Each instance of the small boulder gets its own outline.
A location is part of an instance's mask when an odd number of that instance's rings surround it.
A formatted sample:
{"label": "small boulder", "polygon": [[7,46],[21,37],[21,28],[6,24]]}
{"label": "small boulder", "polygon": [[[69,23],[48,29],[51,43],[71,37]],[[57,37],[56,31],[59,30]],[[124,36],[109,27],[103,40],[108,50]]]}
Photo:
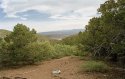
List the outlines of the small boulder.
{"label": "small boulder", "polygon": [[58,69],[54,69],[52,72],[53,76],[59,76],[60,73],[61,75],[61,71]]}

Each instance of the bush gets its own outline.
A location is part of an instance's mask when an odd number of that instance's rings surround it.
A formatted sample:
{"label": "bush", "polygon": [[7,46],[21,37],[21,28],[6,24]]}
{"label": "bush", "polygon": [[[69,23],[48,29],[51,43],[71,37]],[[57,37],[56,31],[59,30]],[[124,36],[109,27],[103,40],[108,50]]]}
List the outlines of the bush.
{"label": "bush", "polygon": [[55,44],[54,47],[54,52],[52,54],[52,58],[60,58],[65,56],[78,55],[79,55],[80,51],[78,50],[76,46],[66,45],[59,44]]}
{"label": "bush", "polygon": [[12,45],[13,44],[9,44],[9,46],[7,42],[7,44],[4,44],[4,47],[2,44],[2,48],[0,48],[1,49],[3,50],[0,50],[0,64],[3,66],[20,66],[24,65],[33,64],[47,59],[56,58],[60,58],[65,56],[78,55],[79,55],[80,51],[77,48],[77,46],[64,45],[60,44],[51,45],[49,42],[34,42],[30,43],[27,45],[21,48],[17,48],[17,46],[15,50]]}
{"label": "bush", "polygon": [[105,63],[98,61],[99,62],[93,61],[89,61],[85,62],[82,66],[82,71],[91,72],[105,72],[109,70],[109,68]]}
{"label": "bush", "polygon": [[51,56],[51,53],[53,50],[52,46],[48,43],[50,42],[33,42],[35,43],[31,43],[27,45],[22,48],[18,49],[20,48],[13,50],[15,51],[13,51],[8,48],[10,47],[6,45],[7,46],[2,47],[2,50],[0,52],[0,64],[3,66],[20,66],[24,65],[33,64],[41,61],[47,59],[51,58],[52,54]]}
{"label": "bush", "polygon": [[9,55],[10,53],[9,48],[9,44],[5,42],[1,44],[0,49],[0,66],[1,66],[5,65],[3,66],[10,65],[11,61],[11,59]]}
{"label": "bush", "polygon": [[49,42],[35,42],[37,43],[32,43],[28,45],[25,49],[27,52],[27,54],[30,54],[28,56],[29,60],[33,62],[34,64],[34,62],[38,62],[43,60],[51,58],[51,54],[52,56],[51,52],[53,52],[53,48],[50,44]]}

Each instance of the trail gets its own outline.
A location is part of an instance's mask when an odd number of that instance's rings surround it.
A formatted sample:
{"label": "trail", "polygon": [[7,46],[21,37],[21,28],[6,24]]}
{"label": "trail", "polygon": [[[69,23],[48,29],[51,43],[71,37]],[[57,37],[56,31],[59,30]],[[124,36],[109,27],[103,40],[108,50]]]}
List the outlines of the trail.
{"label": "trail", "polygon": [[[47,61],[41,63],[41,65],[35,66],[27,66],[22,68],[14,69],[4,70],[0,71],[0,76],[16,77],[14,76],[24,77],[28,79],[101,79],[96,77],[101,74],[96,75],[92,74],[89,74],[89,75],[85,73],[79,73],[79,69],[81,64],[85,62],[84,61],[79,59],[78,57],[65,57],[60,59],[55,59]],[[51,72],[52,72],[53,69],[56,69],[57,68],[61,70],[61,75],[60,73],[59,77],[54,77]]]}

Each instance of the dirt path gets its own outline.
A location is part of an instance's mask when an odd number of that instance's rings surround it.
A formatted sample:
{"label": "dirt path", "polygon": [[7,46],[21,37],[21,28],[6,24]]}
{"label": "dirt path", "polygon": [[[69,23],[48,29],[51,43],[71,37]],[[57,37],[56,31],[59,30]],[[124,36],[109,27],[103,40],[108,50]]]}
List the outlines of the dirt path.
{"label": "dirt path", "polygon": [[[0,70],[0,75],[3,76],[13,77],[16,76],[26,77],[28,79],[101,79],[99,78],[95,77],[99,75],[94,76],[96,75],[92,74],[89,75],[84,73],[83,74],[79,73],[79,67],[83,62],[84,64],[84,61],[79,59],[78,57],[63,57],[65,58],[50,60],[51,61],[46,61],[41,64],[42,65],[34,66],[29,66],[17,69],[12,69],[1,71]],[[56,69],[57,68],[61,70],[61,74],[59,76],[63,78],[61,78],[53,77],[51,73],[53,69]]]}

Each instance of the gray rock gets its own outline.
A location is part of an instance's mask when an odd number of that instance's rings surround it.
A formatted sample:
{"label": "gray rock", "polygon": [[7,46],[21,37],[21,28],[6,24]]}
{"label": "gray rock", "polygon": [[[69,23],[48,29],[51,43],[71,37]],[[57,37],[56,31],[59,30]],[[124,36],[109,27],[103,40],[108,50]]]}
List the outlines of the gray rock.
{"label": "gray rock", "polygon": [[53,76],[59,76],[60,73],[61,75],[61,71],[58,69],[54,69],[52,72]]}

